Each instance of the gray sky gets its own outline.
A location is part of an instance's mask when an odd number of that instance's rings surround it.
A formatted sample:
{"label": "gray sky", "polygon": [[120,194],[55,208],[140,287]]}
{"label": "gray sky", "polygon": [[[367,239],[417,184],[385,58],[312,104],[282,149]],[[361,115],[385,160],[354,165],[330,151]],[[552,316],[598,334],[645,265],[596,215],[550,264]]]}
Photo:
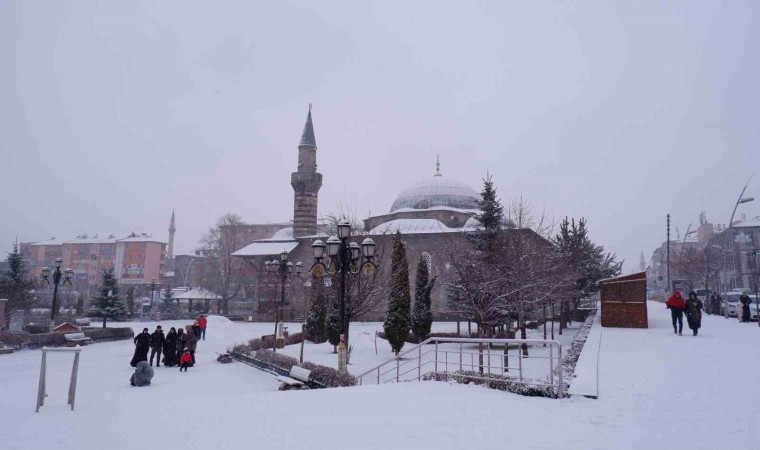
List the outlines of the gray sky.
{"label": "gray sky", "polygon": [[[556,217],[588,217],[593,239],[627,260],[626,272],[663,239],[667,211],[682,232],[703,208],[711,221],[726,223],[741,187],[760,166],[760,135],[757,109],[760,104],[760,3],[751,1],[522,2],[512,1],[474,2],[255,2],[83,1],[37,2],[0,0],[0,132],[2,211],[0,218],[0,249],[7,250],[17,234],[22,241],[72,237],[81,232],[124,235],[134,230],[166,238],[171,208],[177,211],[177,252],[189,252],[217,217],[232,210],[251,222],[290,220],[294,204],[288,175],[296,169],[297,147],[309,102],[313,102],[319,169],[325,180],[319,198],[321,214],[343,202],[356,206],[359,217],[387,212],[398,192],[410,183],[433,175],[435,155],[440,153],[443,175],[461,180],[478,190],[487,170],[492,173],[504,200],[521,195]],[[759,200],[740,209],[748,215],[760,214],[760,174],[747,191]]]}

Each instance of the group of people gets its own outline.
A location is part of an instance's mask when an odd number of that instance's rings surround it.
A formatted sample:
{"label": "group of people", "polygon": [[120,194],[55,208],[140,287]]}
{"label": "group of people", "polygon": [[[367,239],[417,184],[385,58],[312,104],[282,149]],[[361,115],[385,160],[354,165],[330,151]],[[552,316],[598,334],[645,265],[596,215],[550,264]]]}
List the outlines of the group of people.
{"label": "group of people", "polygon": [[699,300],[695,292],[690,292],[688,299],[684,299],[680,291],[676,290],[672,296],[666,301],[666,308],[671,309],[671,317],[674,330],[674,334],[682,335],[683,325],[683,316],[686,314],[688,326],[692,331],[694,336],[698,336],[698,331],[701,325],[702,312],[704,308],[702,301]]}
{"label": "group of people", "polygon": [[187,368],[195,365],[195,352],[199,340],[205,340],[205,334],[207,326],[207,320],[202,314],[191,326],[187,326],[187,333],[184,328],[175,329],[173,326],[165,336],[161,325],[157,326],[154,332],[150,333],[148,328],[144,328],[142,332],[134,338],[135,352],[130,364],[137,369],[130,380],[130,385],[139,386],[149,385],[153,375],[153,362],[155,357],[156,367],[160,367],[163,361],[164,367],[172,367],[179,366],[179,370],[187,372]]}

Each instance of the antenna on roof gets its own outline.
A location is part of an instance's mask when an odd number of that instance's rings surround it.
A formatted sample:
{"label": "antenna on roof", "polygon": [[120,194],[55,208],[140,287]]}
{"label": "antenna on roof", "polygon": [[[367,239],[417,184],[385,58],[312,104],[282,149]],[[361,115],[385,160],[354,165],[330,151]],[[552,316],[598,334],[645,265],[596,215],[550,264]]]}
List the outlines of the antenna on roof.
{"label": "antenna on roof", "polygon": [[436,171],[434,175],[435,177],[439,177],[443,175],[440,172],[440,159],[438,154],[437,153],[436,162]]}
{"label": "antenna on roof", "polygon": [[308,105],[309,111],[310,113],[312,109],[312,104],[313,103],[309,102],[309,107]]}

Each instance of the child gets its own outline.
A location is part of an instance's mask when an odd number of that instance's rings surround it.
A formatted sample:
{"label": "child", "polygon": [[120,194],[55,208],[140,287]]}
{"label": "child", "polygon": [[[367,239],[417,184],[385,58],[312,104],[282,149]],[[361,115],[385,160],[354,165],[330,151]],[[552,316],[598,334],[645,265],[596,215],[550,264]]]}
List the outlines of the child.
{"label": "child", "polygon": [[192,361],[192,357],[190,351],[186,348],[181,356],[180,361],[180,372],[184,369],[187,373],[187,369],[189,365],[190,365]]}

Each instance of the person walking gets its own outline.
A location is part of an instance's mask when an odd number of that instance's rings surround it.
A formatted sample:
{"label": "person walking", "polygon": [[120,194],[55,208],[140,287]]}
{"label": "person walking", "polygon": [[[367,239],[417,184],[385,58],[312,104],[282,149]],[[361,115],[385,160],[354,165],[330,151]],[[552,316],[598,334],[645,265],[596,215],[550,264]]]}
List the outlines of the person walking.
{"label": "person walking", "polygon": [[186,334],[185,344],[184,342],[185,347],[189,352],[191,356],[192,360],[191,365],[194,365],[196,361],[195,357],[195,353],[197,345],[197,339],[194,334],[191,332]]}
{"label": "person walking", "polygon": [[176,345],[177,347],[177,333],[175,328],[171,327],[165,338],[163,349],[164,359],[163,361],[165,366],[170,367],[175,366],[178,362],[176,354],[177,354]]}
{"label": "person walking", "polygon": [[694,337],[698,335],[698,331],[701,326],[701,322],[703,307],[702,301],[698,299],[696,293],[691,292],[687,301],[686,300],[684,310],[686,315],[689,328],[692,329]]}
{"label": "person walking", "polygon": [[746,292],[740,296],[739,300],[741,304],[742,308],[741,323],[749,323],[751,320],[751,314],[750,310],[751,300],[749,296]]}
{"label": "person walking", "polygon": [[148,357],[148,352],[150,348],[151,336],[149,332],[148,328],[144,328],[143,331],[134,338],[135,350],[134,355],[130,363],[131,367],[136,367],[140,361],[147,361]]}
{"label": "person walking", "polygon": [[710,299],[710,314],[717,315],[721,315],[721,313],[720,308],[721,310],[720,300],[719,296],[714,293],[712,293]]}
{"label": "person walking", "polygon": [[205,315],[200,315],[199,320],[198,318],[197,322],[200,328],[200,336],[205,342],[205,337],[208,320],[203,316]]}
{"label": "person walking", "polygon": [[159,325],[151,336],[151,350],[149,362],[152,367],[153,363],[154,355],[156,358],[156,367],[160,367],[161,355],[164,343],[165,343],[165,337],[161,325]]}
{"label": "person walking", "polygon": [[185,348],[186,335],[185,331],[181,326],[177,331],[176,350],[176,359],[178,363]]}
{"label": "person walking", "polygon": [[680,291],[676,290],[672,296],[666,301],[666,308],[671,309],[671,317],[674,330],[674,334],[682,335],[683,325],[683,314],[685,305],[685,301],[682,296]]}
{"label": "person walking", "polygon": [[192,324],[190,332],[195,336],[196,340],[199,340],[201,336],[201,328],[199,324],[197,320]]}
{"label": "person walking", "polygon": [[190,352],[186,349],[182,354],[180,358],[180,372],[184,371],[187,372],[187,368],[191,365],[192,360],[192,356]]}

